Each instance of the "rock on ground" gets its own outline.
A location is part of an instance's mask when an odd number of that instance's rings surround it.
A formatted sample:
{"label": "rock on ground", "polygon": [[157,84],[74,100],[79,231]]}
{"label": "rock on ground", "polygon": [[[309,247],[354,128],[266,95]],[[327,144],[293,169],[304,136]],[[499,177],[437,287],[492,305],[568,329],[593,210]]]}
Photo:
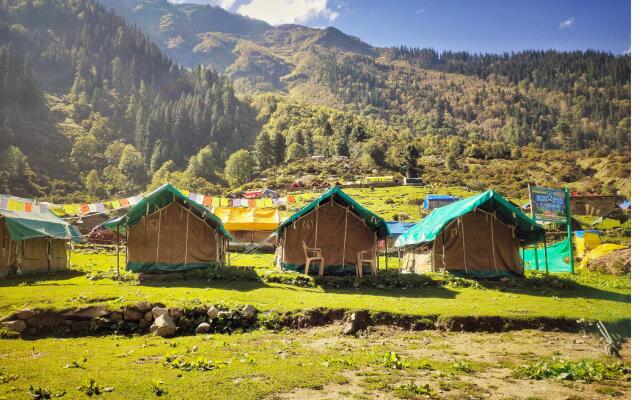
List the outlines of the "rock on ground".
{"label": "rock on ground", "polygon": [[151,333],[155,334],[162,337],[171,337],[175,335],[176,331],[176,326],[171,318],[168,313],[164,313],[157,317],[149,329]]}
{"label": "rock on ground", "polygon": [[197,327],[195,331],[196,334],[204,334],[209,333],[211,325],[209,323],[203,322],[197,326]]}
{"label": "rock on ground", "polygon": [[372,321],[368,311],[357,311],[352,313],[348,316],[343,330],[343,334],[348,335],[353,335],[360,331],[365,329],[372,324]]}
{"label": "rock on ground", "polygon": [[208,317],[214,319],[212,318],[217,318],[220,311],[214,306],[212,306],[208,309],[207,313]]}
{"label": "rock on ground", "polygon": [[16,333],[21,334],[24,332],[27,327],[26,323],[22,320],[14,320],[12,321],[5,321],[0,323],[0,326],[5,329]]}
{"label": "rock on ground", "polygon": [[241,312],[241,313],[245,318],[250,319],[254,318],[256,314],[257,311],[255,307],[251,305],[245,305]]}

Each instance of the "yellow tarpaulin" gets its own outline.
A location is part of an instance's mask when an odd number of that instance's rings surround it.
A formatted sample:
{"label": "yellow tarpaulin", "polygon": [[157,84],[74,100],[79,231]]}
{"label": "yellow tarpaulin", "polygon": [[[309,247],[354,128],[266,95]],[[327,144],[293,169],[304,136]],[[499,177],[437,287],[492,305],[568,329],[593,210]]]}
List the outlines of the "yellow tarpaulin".
{"label": "yellow tarpaulin", "polygon": [[252,208],[230,207],[219,207],[214,209],[214,214],[221,220],[225,228],[229,231],[270,231],[275,230],[278,226],[286,217],[284,213],[274,208]]}
{"label": "yellow tarpaulin", "polygon": [[580,264],[580,268],[584,268],[588,266],[589,261],[593,260],[606,255],[616,250],[625,249],[627,247],[621,245],[609,243],[605,243],[598,246],[587,252]]}

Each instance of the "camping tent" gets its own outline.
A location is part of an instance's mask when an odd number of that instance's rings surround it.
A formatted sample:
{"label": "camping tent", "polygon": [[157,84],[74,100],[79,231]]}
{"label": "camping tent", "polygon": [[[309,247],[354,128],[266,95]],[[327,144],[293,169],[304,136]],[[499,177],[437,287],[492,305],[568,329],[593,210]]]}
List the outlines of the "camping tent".
{"label": "camping tent", "polygon": [[218,218],[201,205],[190,199],[170,184],[165,184],[144,197],[124,215],[106,222],[102,225],[108,229],[115,230],[127,236],[127,270],[135,272],[152,272],[181,271],[208,267],[215,264],[224,262],[225,248],[227,240],[232,238]]}
{"label": "camping tent", "polygon": [[271,239],[273,232],[284,219],[281,212],[275,208],[255,208],[233,207],[219,207],[214,209],[214,214],[220,219],[226,229],[234,238],[236,242],[245,243],[260,243],[266,241],[268,244],[275,245],[275,236]]}
{"label": "camping tent", "polygon": [[400,236],[395,245],[405,251],[404,268],[416,272],[434,271],[444,269],[453,273],[462,273],[479,277],[523,275],[523,266],[518,250],[520,246],[544,241],[544,230],[519,209],[492,189],[435,210],[404,234]]}
{"label": "camping tent", "polygon": [[362,251],[377,250],[377,241],[385,238],[389,235],[387,225],[383,219],[363,207],[336,186],[334,186],[317,199],[281,223],[277,230],[278,249],[277,256],[278,263],[282,269],[302,271],[306,260],[303,245],[303,240],[308,247],[320,248],[325,261],[325,274],[339,274],[354,273],[357,260],[358,253]]}
{"label": "camping tent", "polygon": [[81,241],[81,236],[77,229],[47,210],[43,212],[34,210],[30,212],[0,209],[0,242],[2,249],[0,256],[0,275],[45,271],[62,270],[68,268],[67,240]]}

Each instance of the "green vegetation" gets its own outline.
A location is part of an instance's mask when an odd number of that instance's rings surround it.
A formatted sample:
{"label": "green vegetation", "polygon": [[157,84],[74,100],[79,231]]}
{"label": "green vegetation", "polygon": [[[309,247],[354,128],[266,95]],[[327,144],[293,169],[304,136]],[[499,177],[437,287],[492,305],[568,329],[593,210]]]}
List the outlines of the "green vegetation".
{"label": "green vegetation", "polygon": [[514,371],[514,376],[518,378],[538,379],[545,379],[554,378],[573,381],[580,380],[588,382],[597,381],[618,379],[624,376],[630,377],[630,366],[620,362],[614,362],[606,363],[601,361],[587,360],[574,361],[560,360],[544,360],[533,364],[524,366],[519,368]]}
{"label": "green vegetation", "polygon": [[[496,316],[520,318],[549,317],[564,317],[574,319],[601,320],[623,333],[629,331],[630,309],[630,286],[619,284],[631,278],[589,273],[572,277],[561,275],[510,284],[479,285],[472,281],[452,279],[445,276],[397,276],[393,269],[384,271],[380,280],[366,279],[357,282],[349,278],[327,278],[323,280],[293,279],[286,274],[274,274],[272,279],[268,265],[272,265],[273,255],[259,255],[255,260],[264,260],[263,268],[239,270],[235,275],[227,276],[212,271],[171,281],[150,281],[141,283],[94,278],[98,273],[115,269],[115,255],[104,253],[73,252],[71,259],[73,270],[67,273],[16,278],[4,280],[0,289],[0,314],[5,315],[16,309],[27,307],[59,309],[98,304],[104,304],[115,307],[147,300],[153,302],[161,301],[168,305],[193,307],[199,304],[225,304],[231,307],[240,304],[252,304],[260,310],[293,311],[320,307],[358,309],[367,309],[371,311],[430,316]],[[249,256],[243,256],[244,264],[248,264]]]}

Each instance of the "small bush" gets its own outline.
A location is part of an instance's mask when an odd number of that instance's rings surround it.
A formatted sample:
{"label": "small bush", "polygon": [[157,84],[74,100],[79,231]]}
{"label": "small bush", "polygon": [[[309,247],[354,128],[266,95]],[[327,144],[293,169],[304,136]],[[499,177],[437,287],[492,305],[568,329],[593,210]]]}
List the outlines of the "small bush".
{"label": "small bush", "polygon": [[378,363],[383,366],[387,368],[399,370],[405,369],[408,365],[401,358],[396,352],[390,351],[392,352],[386,352],[378,359]]}
{"label": "small bush", "polygon": [[433,399],[437,398],[437,391],[431,388],[429,384],[425,384],[420,386],[416,385],[413,381],[410,384],[397,386],[394,391],[396,396],[401,399],[422,399],[426,398],[429,399]]}
{"label": "small bush", "polygon": [[568,380],[572,381],[579,380],[589,382],[607,380],[619,379],[626,376],[630,376],[630,368],[629,366],[619,362],[606,363],[598,361],[588,360],[575,361],[557,360],[544,360],[536,363],[517,368],[514,372],[514,377],[524,379],[533,379],[538,380],[554,378],[562,380]]}

